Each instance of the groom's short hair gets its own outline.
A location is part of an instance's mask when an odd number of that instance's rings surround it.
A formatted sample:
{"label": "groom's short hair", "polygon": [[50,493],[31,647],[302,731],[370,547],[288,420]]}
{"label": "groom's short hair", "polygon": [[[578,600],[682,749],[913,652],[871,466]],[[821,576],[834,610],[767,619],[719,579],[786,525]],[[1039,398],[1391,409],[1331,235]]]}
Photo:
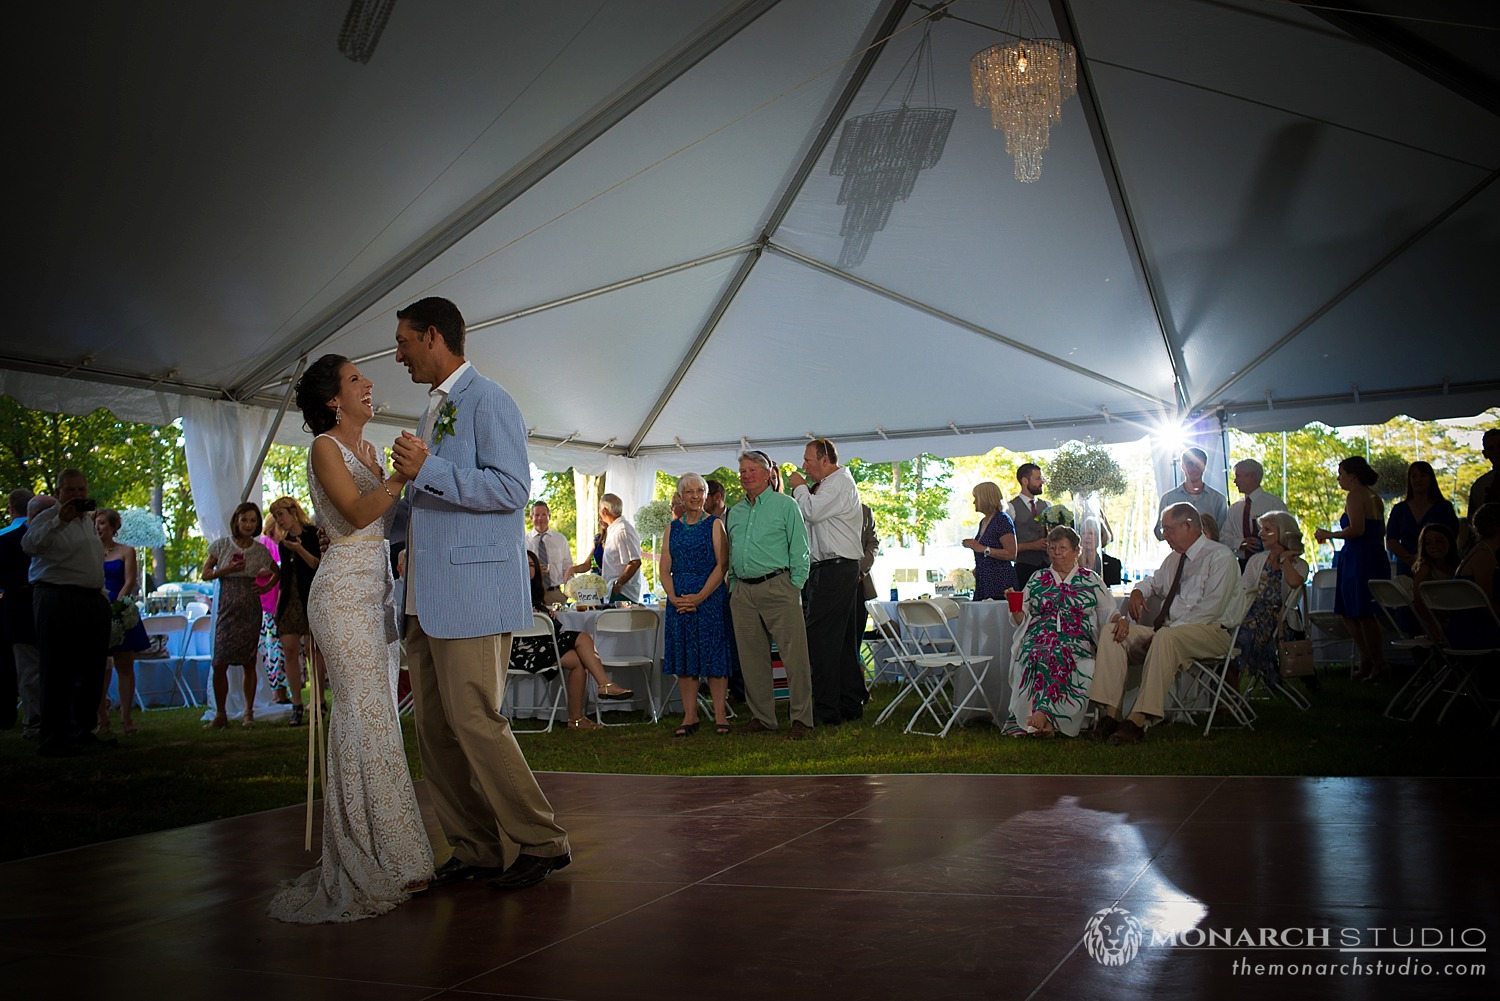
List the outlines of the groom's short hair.
{"label": "groom's short hair", "polygon": [[416,330],[423,332],[430,326],[437,329],[449,351],[458,358],[464,358],[466,326],[461,313],[453,302],[443,297],[426,297],[396,312],[397,319],[407,323]]}

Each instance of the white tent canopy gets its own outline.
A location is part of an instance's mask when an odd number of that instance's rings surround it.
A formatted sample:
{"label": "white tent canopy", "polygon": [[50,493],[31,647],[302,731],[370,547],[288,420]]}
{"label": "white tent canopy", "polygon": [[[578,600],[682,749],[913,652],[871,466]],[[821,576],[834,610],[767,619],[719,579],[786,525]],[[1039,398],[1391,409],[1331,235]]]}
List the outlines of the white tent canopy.
{"label": "white tent canopy", "polygon": [[[6,274],[13,316],[0,353],[0,390],[33,407],[74,411],[107,405],[122,419],[170,421],[192,397],[275,413],[301,360],[331,351],[351,356],[373,380],[382,423],[414,428],[426,396],[393,361],[394,310],[426,294],[455,299],[470,322],[468,357],[513,392],[531,428],[532,461],[546,469],[682,472],[730,464],[743,442],[795,461],[807,435],[828,435],[865,460],[1046,448],[1073,437],[1122,440],[1205,413],[1247,430],[1476,414],[1500,399],[1500,303],[1492,273],[1500,239],[1495,12],[1484,4],[1431,2],[1413,19],[1393,0],[1301,5],[1280,0],[1054,0],[1036,5],[1041,27],[1078,47],[1078,91],[1053,127],[1040,181],[1019,183],[988,114],[972,101],[968,58],[1005,38],[1006,0],[919,4],[896,0],[559,0],[544,5],[455,0],[396,3],[371,60],[361,65],[336,49],[347,0],[247,4],[57,4],[32,12],[34,39],[9,61],[19,100],[17,231],[27,237]],[[830,172],[844,120],[899,104],[931,8],[931,56],[912,98],[957,111],[942,157],[921,173],[859,262],[843,266],[841,179]],[[306,442],[294,410],[280,426],[280,441]]]}

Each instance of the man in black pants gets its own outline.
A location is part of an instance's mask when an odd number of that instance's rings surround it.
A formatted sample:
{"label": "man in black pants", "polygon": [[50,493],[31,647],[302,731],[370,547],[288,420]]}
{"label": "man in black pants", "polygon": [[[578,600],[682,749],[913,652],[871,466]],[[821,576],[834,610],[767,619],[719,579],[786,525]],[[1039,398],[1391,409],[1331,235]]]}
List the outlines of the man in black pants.
{"label": "man in black pants", "polygon": [[805,446],[804,463],[806,478],[794,471],[787,481],[808,529],[812,562],[803,597],[816,724],[834,725],[862,717],[866,693],[863,674],[851,638],[851,629],[857,628],[855,611],[860,599],[860,561],[863,556],[861,506],[856,485],[846,468],[839,466],[836,448],[830,440],[819,438]]}
{"label": "man in black pants", "polygon": [[116,743],[102,740],[92,734],[103,686],[110,628],[110,607],[104,593],[103,550],[92,519],[86,476],[77,469],[67,469],[58,477],[57,504],[30,518],[21,546],[32,558],[30,576],[41,665],[42,704],[39,754],[57,758]]}

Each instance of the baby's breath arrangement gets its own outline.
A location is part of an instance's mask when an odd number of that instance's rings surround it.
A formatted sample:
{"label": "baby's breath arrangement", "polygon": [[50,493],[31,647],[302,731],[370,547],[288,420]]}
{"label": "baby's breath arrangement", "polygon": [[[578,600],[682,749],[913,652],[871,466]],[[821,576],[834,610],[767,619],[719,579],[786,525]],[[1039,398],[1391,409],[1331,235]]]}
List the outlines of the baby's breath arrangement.
{"label": "baby's breath arrangement", "polygon": [[636,513],[635,526],[641,538],[659,538],[664,535],[672,520],[672,513],[670,501],[659,499],[651,502],[640,508]]}
{"label": "baby's breath arrangement", "polygon": [[1091,440],[1068,442],[1061,446],[1046,467],[1048,493],[1057,497],[1094,493],[1117,494],[1125,492],[1129,485],[1124,471],[1103,446]]}

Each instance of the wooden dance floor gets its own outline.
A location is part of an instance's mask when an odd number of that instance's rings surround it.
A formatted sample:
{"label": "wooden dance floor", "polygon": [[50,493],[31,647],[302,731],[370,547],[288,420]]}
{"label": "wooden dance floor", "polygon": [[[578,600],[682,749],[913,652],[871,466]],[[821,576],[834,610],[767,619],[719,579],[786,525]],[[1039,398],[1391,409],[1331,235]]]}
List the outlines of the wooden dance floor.
{"label": "wooden dance floor", "polygon": [[[315,861],[302,847],[302,810],[291,808],[8,863],[1,953],[6,998],[416,1001],[429,998],[630,999],[1104,999],[1489,998],[1500,996],[1491,947],[1500,931],[1500,892],[1494,846],[1500,834],[1500,780],[970,776],[948,775],[713,777],[548,774],[539,777],[574,842],[573,864],[535,888],[503,894],[472,883],[431,891],[381,918],[340,925],[288,927],[263,916],[272,888]],[[1143,929],[1139,948],[1123,965],[1105,965],[1090,955],[1124,959],[1132,938],[1103,949],[1084,931],[1091,914],[1113,906],[1116,925]],[[1456,964],[1485,966],[1480,975],[1447,972]]]}

